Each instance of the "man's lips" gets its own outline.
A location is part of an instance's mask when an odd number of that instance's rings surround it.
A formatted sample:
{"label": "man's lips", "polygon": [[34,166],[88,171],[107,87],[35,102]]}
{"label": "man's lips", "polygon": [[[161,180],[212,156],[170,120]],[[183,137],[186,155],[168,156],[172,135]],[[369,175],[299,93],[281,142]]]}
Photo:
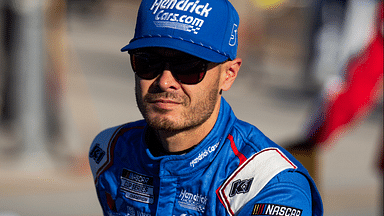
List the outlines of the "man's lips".
{"label": "man's lips", "polygon": [[181,102],[170,99],[155,99],[153,100],[149,100],[148,103],[153,105],[156,109],[167,110],[171,110],[178,106],[182,104]]}
{"label": "man's lips", "polygon": [[153,103],[158,103],[173,104],[181,104],[181,102],[176,101],[168,99],[156,99],[148,102]]}
{"label": "man's lips", "polygon": [[176,94],[174,94],[167,92],[162,92],[164,93],[154,94],[148,94],[144,96],[144,103],[150,104],[154,106],[156,106],[160,108],[164,107],[165,108],[170,108],[179,105],[184,105],[185,107],[187,100],[188,99],[184,97]]}

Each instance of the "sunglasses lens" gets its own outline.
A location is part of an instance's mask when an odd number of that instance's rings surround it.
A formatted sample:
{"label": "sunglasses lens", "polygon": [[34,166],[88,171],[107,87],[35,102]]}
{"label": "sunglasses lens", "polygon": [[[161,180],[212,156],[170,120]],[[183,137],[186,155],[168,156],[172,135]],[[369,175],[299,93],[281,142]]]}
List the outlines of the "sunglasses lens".
{"label": "sunglasses lens", "polygon": [[161,61],[158,60],[160,59],[155,59],[146,54],[132,54],[131,57],[131,63],[133,70],[139,77],[143,79],[150,80],[156,78],[162,71],[162,65]]}
{"label": "sunglasses lens", "polygon": [[187,84],[196,84],[200,82],[204,78],[207,68],[207,62],[199,58],[190,55],[176,58],[163,58],[158,55],[151,54],[146,52],[138,52],[130,55],[132,67],[137,76],[143,79],[150,80],[155,78],[163,72],[166,61],[170,64],[170,69],[173,75],[176,79],[182,83]]}
{"label": "sunglasses lens", "polygon": [[175,78],[179,80],[181,83],[188,84],[196,84],[203,80],[204,77],[207,69],[207,65],[205,61],[200,59],[191,59],[191,60],[176,64],[176,63],[172,65],[172,73],[174,74]]}

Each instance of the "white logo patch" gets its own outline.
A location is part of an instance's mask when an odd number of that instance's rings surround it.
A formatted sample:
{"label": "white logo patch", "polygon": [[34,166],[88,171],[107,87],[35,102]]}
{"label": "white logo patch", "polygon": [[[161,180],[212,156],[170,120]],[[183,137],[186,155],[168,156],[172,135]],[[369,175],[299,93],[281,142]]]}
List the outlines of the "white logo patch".
{"label": "white logo patch", "polygon": [[282,171],[288,169],[294,169],[298,168],[277,148],[267,148],[255,154],[238,167],[232,174],[223,184],[218,191],[219,198],[222,202],[230,215],[234,215],[248,202],[259,193],[272,178]]}

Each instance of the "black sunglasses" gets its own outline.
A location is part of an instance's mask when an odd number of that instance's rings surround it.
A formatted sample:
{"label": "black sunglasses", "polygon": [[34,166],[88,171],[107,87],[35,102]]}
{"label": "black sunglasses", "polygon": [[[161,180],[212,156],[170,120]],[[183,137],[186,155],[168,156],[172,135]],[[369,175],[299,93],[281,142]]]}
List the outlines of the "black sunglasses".
{"label": "black sunglasses", "polygon": [[207,71],[208,61],[202,59],[188,54],[184,54],[180,56],[170,57],[165,57],[145,49],[138,49],[129,51],[132,69],[136,74],[139,77],[146,80],[150,80],[155,78],[159,76],[164,70],[167,62],[169,64],[170,70],[175,79],[184,84],[196,84],[202,81]]}

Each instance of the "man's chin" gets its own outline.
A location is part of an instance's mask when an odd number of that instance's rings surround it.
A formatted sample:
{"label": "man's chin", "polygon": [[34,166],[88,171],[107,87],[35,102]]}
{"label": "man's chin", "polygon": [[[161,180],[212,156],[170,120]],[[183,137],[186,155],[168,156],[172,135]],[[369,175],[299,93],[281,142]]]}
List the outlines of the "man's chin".
{"label": "man's chin", "polygon": [[148,125],[154,129],[160,131],[166,131],[173,132],[182,131],[183,129],[184,128],[178,125],[173,122],[167,121],[149,121],[147,120]]}
{"label": "man's chin", "polygon": [[156,130],[162,131],[175,132],[179,132],[188,130],[195,127],[195,123],[191,122],[185,121],[186,120],[183,121],[179,119],[166,117],[157,117],[159,116],[152,118],[149,117],[145,118],[149,126]]}

